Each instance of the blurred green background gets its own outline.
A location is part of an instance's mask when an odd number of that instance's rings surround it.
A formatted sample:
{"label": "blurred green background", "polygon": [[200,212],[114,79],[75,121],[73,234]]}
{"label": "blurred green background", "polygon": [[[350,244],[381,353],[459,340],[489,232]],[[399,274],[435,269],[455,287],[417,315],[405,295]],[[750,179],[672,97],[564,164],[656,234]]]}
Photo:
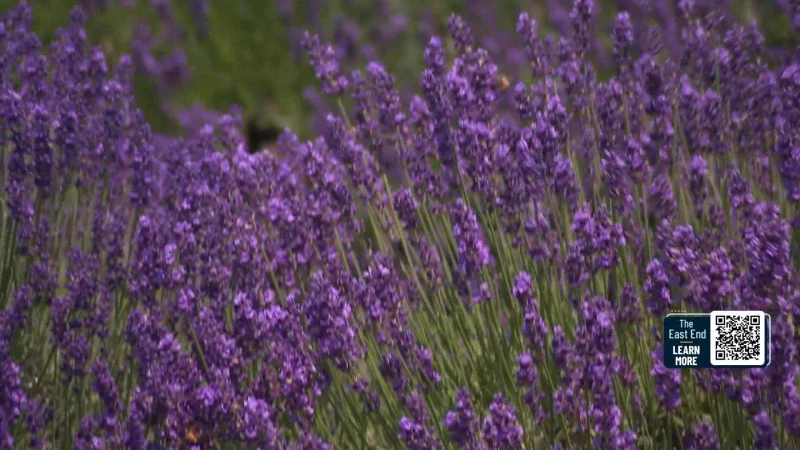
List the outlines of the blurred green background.
{"label": "blurred green background", "polygon": [[[146,25],[155,39],[153,54],[157,59],[167,57],[178,48],[184,51],[191,75],[183,84],[166,88],[145,73],[137,74],[136,85],[139,104],[155,130],[162,132],[180,131],[174,112],[197,105],[216,111],[226,111],[233,104],[241,106],[245,120],[262,130],[279,130],[288,125],[304,138],[310,134],[310,118],[315,106],[304,94],[307,87],[317,87],[312,70],[297,42],[297,32],[306,28],[321,33],[325,40],[355,41],[349,66],[357,65],[378,56],[396,76],[401,87],[411,87],[417,83],[426,36],[444,33],[450,12],[463,13],[475,27],[475,35],[483,36],[501,33],[500,46],[513,37],[517,13],[524,9],[540,19],[541,28],[547,29],[547,17],[559,6],[569,10],[569,0],[497,0],[493,1],[441,0],[436,2],[381,0],[208,0],[205,23],[198,18],[198,0],[29,0],[34,12],[34,27],[46,44],[52,39],[56,29],[67,23],[70,10],[75,6],[83,6],[87,13],[87,32],[90,43],[102,46],[113,64],[121,54],[133,52],[142,25]],[[793,37],[789,20],[772,0],[734,0],[731,8],[741,21],[758,20],[770,46],[792,44]],[[617,1],[600,1],[598,26],[610,29],[610,19],[617,10]],[[158,8],[165,4],[178,27],[172,26]],[[0,0],[0,11],[5,12],[16,4],[17,0]],[[669,8],[676,8],[677,1],[666,1]]]}

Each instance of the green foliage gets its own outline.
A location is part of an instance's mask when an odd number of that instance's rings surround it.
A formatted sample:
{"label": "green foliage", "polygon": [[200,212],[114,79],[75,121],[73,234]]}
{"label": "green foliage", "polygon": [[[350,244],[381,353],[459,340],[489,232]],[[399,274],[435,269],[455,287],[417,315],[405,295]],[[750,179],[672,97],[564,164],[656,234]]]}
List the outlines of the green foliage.
{"label": "green foliage", "polygon": [[[165,103],[187,108],[197,103],[212,110],[227,110],[233,103],[242,106],[246,119],[264,125],[304,129],[304,117],[308,116],[310,106],[301,97],[302,90],[313,82],[313,72],[304,58],[291,58],[289,34],[273,0],[211,2],[208,20],[209,38],[201,39],[187,2],[173,2],[173,10],[185,34],[181,42],[162,42],[156,50],[158,56],[166,55],[177,45],[186,53],[192,74],[191,79],[179,89],[169,93],[159,90],[154,81],[142,76],[137,77],[136,84],[139,103],[150,123],[159,131],[176,131],[176,124],[164,110]],[[150,1],[139,1],[130,9],[116,5],[92,15],[87,22],[87,33],[91,43],[101,45],[112,63],[122,54],[130,52],[135,25],[140,22],[147,23],[155,36],[165,29]],[[35,1],[31,2],[34,19],[34,29],[46,44],[53,39],[56,29],[67,22],[70,10],[76,3],[72,0]],[[10,10],[17,0],[1,0],[0,11]]]}

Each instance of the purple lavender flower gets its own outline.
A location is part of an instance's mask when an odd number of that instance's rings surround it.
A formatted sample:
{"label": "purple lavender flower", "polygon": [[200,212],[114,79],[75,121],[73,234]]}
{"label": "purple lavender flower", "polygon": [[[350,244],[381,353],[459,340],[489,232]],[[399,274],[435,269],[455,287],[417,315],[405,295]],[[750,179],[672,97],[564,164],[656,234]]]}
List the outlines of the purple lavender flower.
{"label": "purple lavender flower", "polygon": [[399,356],[396,353],[391,352],[383,354],[380,366],[380,372],[390,383],[391,387],[398,396],[402,396],[408,388],[410,384],[404,370]]}
{"label": "purple lavender flower", "polygon": [[621,67],[629,61],[631,48],[633,44],[634,38],[633,28],[631,22],[631,18],[629,12],[623,11],[616,15],[612,34],[613,46],[613,53],[615,61],[618,67]]}
{"label": "purple lavender flower", "polygon": [[695,425],[688,439],[689,441],[686,446],[688,449],[695,450],[717,450],[721,447],[713,423],[706,419]]}
{"label": "purple lavender flower", "polygon": [[394,197],[392,202],[404,229],[412,230],[418,227],[419,223],[418,213],[419,203],[410,189],[402,189],[397,191],[393,195]]}
{"label": "purple lavender flower", "polygon": [[573,345],[568,341],[565,333],[562,327],[558,325],[553,327],[553,337],[551,343],[553,358],[556,365],[565,375],[575,361],[575,351]]}
{"label": "purple lavender flower", "polygon": [[706,189],[705,184],[708,171],[706,159],[699,155],[694,155],[689,167],[689,190],[692,196],[692,199],[698,212],[702,212],[703,208],[703,203],[706,197]]}
{"label": "purple lavender flower", "polygon": [[582,355],[601,355],[611,356],[615,350],[617,344],[614,326],[615,319],[613,310],[609,301],[601,297],[592,297],[587,294],[582,302],[581,311],[582,320],[576,331],[576,348]]}
{"label": "purple lavender flower", "polygon": [[692,300],[706,310],[718,310],[724,307],[734,293],[734,285],[731,280],[734,269],[733,265],[728,255],[726,248],[721,247],[711,251],[698,265],[698,272],[695,276],[697,281],[695,294],[696,298]]}
{"label": "purple lavender flower", "polygon": [[771,418],[765,410],[761,410],[753,419],[756,427],[755,448],[766,450],[773,450],[778,448],[776,441],[776,431]]}
{"label": "purple lavender flower", "polygon": [[21,417],[23,408],[27,401],[27,396],[22,384],[20,366],[10,358],[9,349],[11,334],[11,329],[5,314],[0,314],[0,374],[3,378],[4,382],[0,392],[0,412],[2,419],[0,423],[0,443],[9,448],[13,448],[14,442],[11,432],[14,425]]}
{"label": "purple lavender flower", "polygon": [[430,419],[424,400],[416,392],[407,396],[406,401],[411,417],[404,416],[400,419],[399,424],[400,431],[398,436],[409,449],[419,450],[428,449],[438,449],[440,445],[433,430],[429,425]]}
{"label": "purple lavender flower", "polygon": [[468,448],[477,450],[482,445],[478,441],[478,430],[479,422],[472,405],[472,399],[468,391],[461,387],[457,393],[455,409],[449,411],[444,415],[443,423],[449,434],[450,441],[462,448]]}
{"label": "purple lavender flower", "polygon": [[422,81],[422,89],[434,121],[434,138],[436,145],[436,154],[443,167],[445,178],[450,187],[455,187],[457,182],[455,174],[456,166],[455,154],[451,147],[451,141],[450,128],[448,123],[454,107],[447,94],[444,76],[435,74],[436,67],[423,70]]}
{"label": "purple lavender flower", "polygon": [[30,437],[30,448],[41,448],[45,442],[44,433],[47,426],[53,418],[53,408],[48,406],[41,401],[29,399],[26,404],[25,413],[25,427]]}
{"label": "purple lavender flower", "polygon": [[488,449],[493,450],[521,448],[523,434],[523,430],[517,421],[515,408],[508,402],[502,393],[498,393],[494,395],[492,402],[489,407],[489,415],[484,419],[482,429],[482,435]]}
{"label": "purple lavender flower", "polygon": [[168,39],[172,41],[178,41],[182,40],[185,33],[178,22],[173,10],[173,6],[169,0],[151,0],[152,5],[154,6],[161,20],[167,25],[168,31]]}
{"label": "purple lavender flower", "polygon": [[273,414],[270,410],[269,404],[263,400],[250,396],[245,399],[243,406],[242,433],[247,440],[265,446],[274,446],[278,439],[278,431],[273,421]]}
{"label": "purple lavender flower", "polygon": [[321,356],[329,358],[337,365],[343,368],[348,368],[361,352],[355,341],[357,331],[353,324],[351,305],[342,295],[321,273],[312,275],[310,291],[304,304],[306,320],[310,335],[318,343]]}
{"label": "purple lavender flower", "polygon": [[[383,168],[397,178],[400,172],[400,152],[397,148],[398,144],[398,133],[406,122],[406,116],[401,110],[401,102],[399,93],[395,86],[395,78],[379,62],[370,62],[367,66],[367,71],[369,86],[367,87],[359,76],[353,76],[353,83],[356,93],[353,97],[359,104],[358,119],[358,127],[362,129],[362,134],[370,140],[372,148]],[[373,117],[374,113],[367,111],[373,107],[377,112],[377,120]]]}
{"label": "purple lavender flower", "polygon": [[648,265],[646,270],[647,274],[647,278],[644,285],[644,289],[648,296],[647,303],[647,307],[650,312],[654,314],[665,314],[669,311],[673,301],[670,291],[670,284],[668,276],[662,264],[658,259],[654,259]]}
{"label": "purple lavender flower", "polygon": [[787,222],[781,218],[779,205],[768,203],[759,203],[753,208],[751,219],[742,229],[742,236],[745,250],[749,263],[747,273],[743,279],[739,281],[740,289],[746,286],[750,287],[745,289],[754,295],[753,302],[763,302],[761,308],[771,309],[770,303],[775,300],[769,300],[776,295],[786,295],[789,275],[793,271],[790,267],[789,227]]}
{"label": "purple lavender flower", "polygon": [[450,34],[454,41],[456,48],[461,52],[466,52],[471,50],[474,44],[474,41],[471,28],[462,17],[454,14],[452,14],[448,21],[448,29]]}
{"label": "purple lavender flower", "polygon": [[664,174],[658,174],[648,189],[648,196],[649,210],[658,223],[662,220],[671,220],[675,215],[677,211],[677,204],[669,178]]}
{"label": "purple lavender flower", "polygon": [[441,380],[441,375],[434,369],[432,352],[428,348],[421,346],[417,346],[414,351],[418,364],[420,365],[426,381],[436,386]]}
{"label": "purple lavender flower", "polygon": [[534,365],[534,360],[530,353],[525,352],[519,355],[518,360],[518,369],[516,373],[517,385],[523,389],[525,401],[531,409],[538,425],[548,418],[543,403],[544,395],[540,389],[540,383],[538,371]]}
{"label": "purple lavender flower", "polygon": [[437,77],[443,76],[446,72],[446,63],[444,51],[440,37],[433,36],[430,40],[425,48],[424,57],[427,68],[431,70],[433,75]]}
{"label": "purple lavender flower", "polygon": [[496,137],[490,128],[483,122],[462,121],[458,132],[455,137],[457,142],[457,150],[462,168],[471,180],[471,189],[479,193],[488,204],[496,203],[497,189],[492,180],[495,167],[494,147]]}
{"label": "purple lavender flower", "polygon": [[571,227],[572,231],[575,235],[575,241],[570,244],[567,260],[567,276],[570,283],[577,286],[585,283],[600,270],[608,270],[619,264],[620,260],[618,248],[626,243],[624,233],[621,225],[611,221],[609,213],[603,210],[593,214],[587,206],[576,211]]}
{"label": "purple lavender flower", "polygon": [[400,110],[400,100],[399,95],[394,87],[395,82],[393,76],[389,74],[383,66],[376,62],[371,62],[367,67],[367,71],[370,80],[374,87],[374,93],[379,115],[379,121],[382,127],[387,131],[392,131],[404,121],[405,117]]}
{"label": "purple lavender flower", "polygon": [[566,204],[569,212],[574,212],[578,207],[579,192],[578,181],[572,162],[570,159],[559,154],[555,156],[553,161],[554,169],[552,185],[553,189]]}
{"label": "purple lavender flower", "polygon": [[281,448],[288,450],[333,450],[333,447],[329,444],[325,442],[311,431],[305,431],[304,429],[301,433],[297,441],[289,443],[283,442]]}
{"label": "purple lavender flower", "polygon": [[97,420],[104,432],[105,441],[110,445],[121,445],[122,429],[121,419],[120,415],[124,412],[121,396],[116,382],[112,376],[107,364],[101,361],[96,361],[92,368],[95,379],[94,386],[95,391],[100,397],[104,406],[104,410],[101,418]]}
{"label": "purple lavender flower", "polygon": [[348,79],[340,73],[339,62],[333,49],[330,45],[322,44],[318,35],[305,32],[303,38],[302,45],[315,69],[316,77],[323,82],[323,91],[328,95],[340,95],[348,86]]}
{"label": "purple lavender flower", "polygon": [[471,109],[476,104],[476,94],[468,78],[457,71],[455,65],[452,70],[448,72],[445,79],[446,85],[446,92],[449,94],[454,111],[458,113],[462,116],[468,116]]}
{"label": "purple lavender flower", "polygon": [[369,383],[366,379],[360,378],[351,386],[352,391],[358,393],[364,403],[364,410],[366,414],[380,410],[381,403],[379,394],[375,391],[369,388]]}
{"label": "purple lavender flower", "polygon": [[594,12],[595,6],[593,0],[575,0],[573,7],[570,13],[570,17],[575,35],[575,41],[578,47],[579,53],[583,54],[588,50],[591,42],[590,29],[591,22]]}
{"label": "purple lavender flower", "polygon": [[459,270],[458,277],[454,280],[461,295],[472,294],[472,299],[480,300],[479,294],[470,288],[469,284],[479,280],[485,267],[493,264],[493,259],[489,247],[484,238],[483,231],[474,212],[460,197],[451,208],[450,214],[453,225],[453,234],[456,240],[458,248],[458,266]]}
{"label": "purple lavender flower", "polygon": [[98,293],[97,273],[99,269],[99,264],[95,255],[87,255],[76,249],[71,252],[69,260],[71,267],[68,276],[70,281],[68,289],[71,294],[67,297],[54,300],[52,308],[53,319],[52,328],[52,340],[64,353],[61,367],[62,373],[66,380],[82,377],[85,373],[90,351],[90,344],[89,340],[94,327],[88,317],[94,308],[93,301]]}
{"label": "purple lavender flower", "polygon": [[190,7],[193,19],[197,28],[197,34],[199,39],[204,40],[208,35],[208,24],[209,2],[208,0],[190,0]]}
{"label": "purple lavender flower", "polygon": [[531,349],[534,351],[538,358],[541,358],[547,335],[549,330],[547,325],[540,314],[537,302],[533,295],[533,289],[531,276],[526,272],[522,272],[517,275],[513,289],[513,294],[520,304],[524,311],[524,327],[523,332]]}
{"label": "purple lavender flower", "polygon": [[538,27],[536,21],[528,15],[528,13],[523,12],[518,16],[516,27],[516,31],[524,45],[528,59],[530,63],[533,76],[537,77],[545,75],[550,69],[550,56],[547,51],[545,44],[538,36]]}
{"label": "purple lavender flower", "polygon": [[624,287],[619,301],[615,307],[615,314],[618,321],[622,323],[628,323],[632,324],[639,323],[643,318],[640,300],[636,293],[634,286],[628,283]]}
{"label": "purple lavender flower", "polygon": [[415,450],[432,449],[438,448],[438,447],[430,433],[424,426],[407,417],[402,417],[399,422],[398,425],[400,429],[398,436],[403,442],[407,448]]}
{"label": "purple lavender flower", "polygon": [[42,107],[34,108],[33,115],[32,132],[33,136],[32,141],[34,161],[35,184],[40,191],[45,196],[51,194],[51,187],[53,183],[54,171],[54,156],[50,141],[50,130],[49,115]]}
{"label": "purple lavender flower", "polygon": [[669,411],[674,411],[680,406],[681,402],[680,386],[681,384],[681,370],[667,369],[663,363],[663,348],[660,343],[652,353],[651,351],[651,356],[653,363],[650,373],[656,380],[656,396],[664,407]]}

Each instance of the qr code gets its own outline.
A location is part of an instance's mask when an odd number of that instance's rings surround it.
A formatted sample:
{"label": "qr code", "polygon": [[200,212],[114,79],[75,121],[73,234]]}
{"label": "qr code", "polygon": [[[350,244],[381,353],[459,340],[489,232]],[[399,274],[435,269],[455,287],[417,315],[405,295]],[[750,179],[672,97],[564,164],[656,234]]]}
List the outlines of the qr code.
{"label": "qr code", "polygon": [[720,311],[711,313],[711,365],[724,365],[759,366],[765,363],[766,338],[765,313],[756,311]]}

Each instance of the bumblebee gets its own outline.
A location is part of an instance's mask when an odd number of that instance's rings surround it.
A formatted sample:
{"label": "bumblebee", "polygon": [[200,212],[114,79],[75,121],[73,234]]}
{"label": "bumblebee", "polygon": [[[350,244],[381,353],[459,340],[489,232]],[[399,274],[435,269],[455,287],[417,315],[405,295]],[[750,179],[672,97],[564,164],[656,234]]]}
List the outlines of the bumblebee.
{"label": "bumblebee", "polygon": [[499,92],[502,93],[506,91],[510,86],[510,81],[507,76],[506,76],[502,74],[498,74],[496,78],[497,87]]}
{"label": "bumblebee", "polygon": [[199,423],[194,422],[185,429],[184,435],[184,439],[188,444],[193,445],[199,445],[203,443],[205,439],[202,429]]}

